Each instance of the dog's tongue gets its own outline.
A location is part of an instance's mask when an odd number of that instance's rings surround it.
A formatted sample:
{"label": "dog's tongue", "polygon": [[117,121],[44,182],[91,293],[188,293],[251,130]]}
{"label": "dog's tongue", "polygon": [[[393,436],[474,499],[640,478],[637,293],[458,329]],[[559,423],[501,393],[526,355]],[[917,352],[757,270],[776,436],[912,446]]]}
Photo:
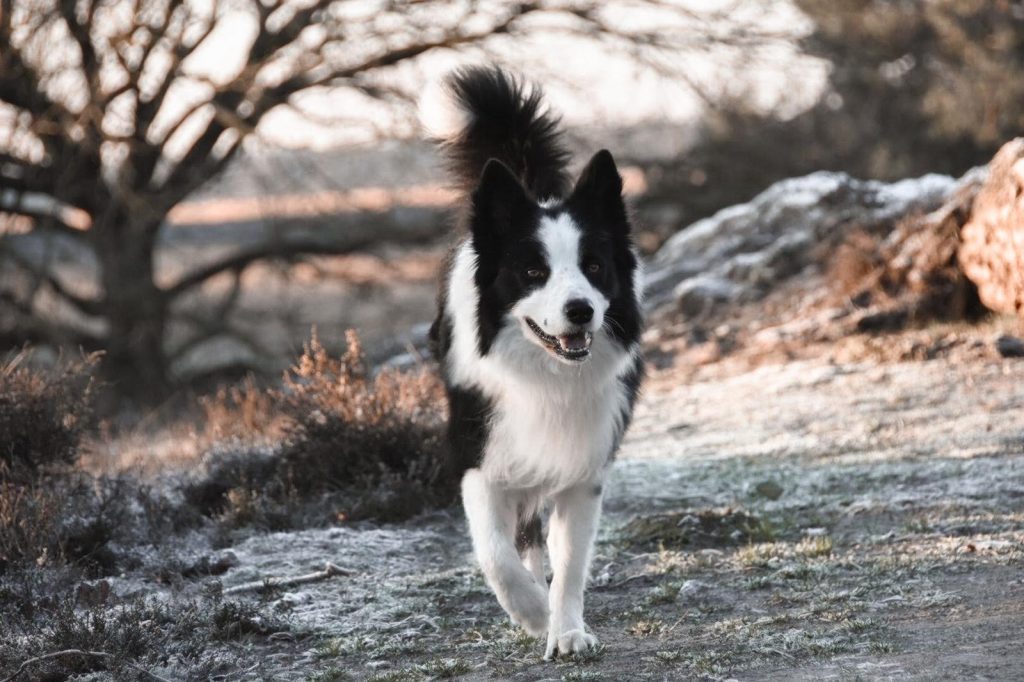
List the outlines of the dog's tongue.
{"label": "dog's tongue", "polygon": [[581,350],[585,350],[588,346],[588,339],[586,333],[576,333],[574,334],[562,335],[557,338],[563,349],[572,351]]}

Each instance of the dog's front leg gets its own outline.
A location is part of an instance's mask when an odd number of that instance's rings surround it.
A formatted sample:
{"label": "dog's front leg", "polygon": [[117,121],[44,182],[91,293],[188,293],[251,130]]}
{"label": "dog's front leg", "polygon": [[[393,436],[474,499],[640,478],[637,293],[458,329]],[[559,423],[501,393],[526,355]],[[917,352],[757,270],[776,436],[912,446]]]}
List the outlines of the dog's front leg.
{"label": "dog's front leg", "polygon": [[545,658],[549,660],[559,654],[579,653],[597,644],[596,637],[586,632],[583,616],[584,593],[589,567],[590,555],[595,536],[601,508],[601,485],[594,483],[587,483],[563,491],[554,497],[547,541],[553,576],[549,592],[550,620]]}
{"label": "dog's front leg", "polygon": [[469,469],[464,475],[462,482],[462,496],[475,554],[486,579],[505,611],[532,636],[542,636],[548,624],[548,604],[545,590],[523,564],[515,547],[516,512],[515,504],[501,488],[490,483],[479,469]]}

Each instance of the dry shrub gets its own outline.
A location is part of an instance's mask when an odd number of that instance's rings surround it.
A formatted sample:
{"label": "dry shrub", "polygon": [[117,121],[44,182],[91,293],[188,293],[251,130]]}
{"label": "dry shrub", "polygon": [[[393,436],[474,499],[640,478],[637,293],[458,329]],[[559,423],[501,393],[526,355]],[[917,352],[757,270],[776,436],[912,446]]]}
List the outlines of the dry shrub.
{"label": "dry shrub", "polygon": [[880,239],[867,231],[859,229],[850,233],[836,249],[830,260],[828,270],[828,279],[831,283],[834,292],[845,298],[853,299],[862,293],[868,280],[874,278],[884,267],[885,263],[882,257]]}
{"label": "dry shrub", "polygon": [[153,543],[169,534],[170,527],[183,524],[182,512],[161,496],[130,478],[96,478],[75,469],[84,442],[96,425],[93,409],[93,373],[98,356],[88,356],[77,362],[64,362],[45,372],[30,367],[30,352],[24,351],[0,368],[0,575],[17,566],[50,567],[72,564],[90,574],[105,575],[124,569],[132,559],[127,548],[143,543]]}
{"label": "dry shrub", "polygon": [[[286,375],[283,388],[259,392],[252,384],[235,394],[223,393],[230,400],[219,407],[218,420],[230,422],[232,412],[238,414],[237,423],[249,423],[231,436],[235,439],[210,450],[207,471],[184,491],[188,500],[205,513],[218,515],[231,526],[254,525],[280,529],[341,518],[373,518],[386,521],[402,520],[431,506],[448,503],[452,492],[440,475],[444,449],[444,392],[436,373],[424,369],[409,372],[386,368],[374,374],[368,369],[358,336],[350,330],[347,351],[339,358],[332,358],[314,334],[295,367]],[[267,438],[268,428],[281,437]]]}
{"label": "dry shrub", "polygon": [[834,292],[859,308],[869,309],[858,319],[857,330],[865,332],[895,330],[910,324],[936,320],[978,319],[984,312],[975,287],[964,275],[957,259],[960,229],[969,216],[976,187],[968,185],[944,207],[933,213],[908,217],[899,222],[884,239],[862,231],[853,231],[837,249],[830,263],[828,274]]}
{"label": "dry shrub", "polygon": [[7,481],[0,481],[0,575],[9,566],[21,561],[33,562],[41,566],[60,558],[62,554],[60,539],[59,520],[64,509],[62,494],[33,485],[17,484]]}
{"label": "dry shrub", "polygon": [[252,442],[275,442],[284,436],[288,418],[281,410],[275,393],[267,390],[259,385],[254,377],[250,376],[238,384],[219,388],[213,396],[200,398],[199,402],[203,411],[205,427],[200,439],[208,446],[227,441]]}
{"label": "dry shrub", "polygon": [[63,363],[47,374],[28,368],[30,352],[24,351],[0,367],[0,477],[10,480],[31,478],[39,469],[49,470],[65,467],[76,461],[83,436],[95,425],[93,409],[93,379],[92,375],[98,356],[88,356],[77,362]]}
{"label": "dry shrub", "polygon": [[141,545],[157,545],[175,531],[193,525],[198,519],[186,508],[173,504],[164,496],[130,478],[96,478],[82,473],[70,472],[65,474],[42,476],[32,481],[0,481],[0,575],[12,567],[23,565],[42,567],[72,565],[93,576],[110,575],[131,567],[137,562],[136,549]]}

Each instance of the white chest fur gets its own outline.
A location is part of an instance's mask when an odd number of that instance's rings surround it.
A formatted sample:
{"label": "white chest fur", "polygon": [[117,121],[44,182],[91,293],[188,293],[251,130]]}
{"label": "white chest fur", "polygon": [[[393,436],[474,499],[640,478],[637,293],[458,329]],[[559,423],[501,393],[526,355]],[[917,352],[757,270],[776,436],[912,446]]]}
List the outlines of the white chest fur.
{"label": "white chest fur", "polygon": [[616,380],[599,387],[586,381],[571,381],[562,386],[554,376],[550,385],[534,384],[504,391],[498,396],[492,396],[494,413],[481,467],[487,478],[511,488],[541,488],[554,492],[582,482],[598,479],[609,460],[615,441],[622,429],[622,416],[628,399],[623,388]]}

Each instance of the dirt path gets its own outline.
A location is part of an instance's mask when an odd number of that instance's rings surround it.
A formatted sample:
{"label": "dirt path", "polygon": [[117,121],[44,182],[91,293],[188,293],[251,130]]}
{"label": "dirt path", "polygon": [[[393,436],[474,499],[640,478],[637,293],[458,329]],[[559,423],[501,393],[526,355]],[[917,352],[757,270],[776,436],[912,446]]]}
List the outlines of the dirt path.
{"label": "dirt path", "polygon": [[552,680],[691,679],[1024,679],[1024,386],[1024,362],[956,364],[937,361],[882,366],[791,363],[645,397],[608,489],[606,512],[588,603],[589,622],[604,647],[579,661],[541,663],[542,644],[522,637],[510,626],[478,576],[457,514],[432,516],[413,525],[367,530],[340,528],[254,537],[236,547],[241,565],[225,576],[224,585],[317,569],[327,559],[358,573],[273,596],[273,606],[302,636],[259,672],[277,678],[410,680],[431,678]]}

